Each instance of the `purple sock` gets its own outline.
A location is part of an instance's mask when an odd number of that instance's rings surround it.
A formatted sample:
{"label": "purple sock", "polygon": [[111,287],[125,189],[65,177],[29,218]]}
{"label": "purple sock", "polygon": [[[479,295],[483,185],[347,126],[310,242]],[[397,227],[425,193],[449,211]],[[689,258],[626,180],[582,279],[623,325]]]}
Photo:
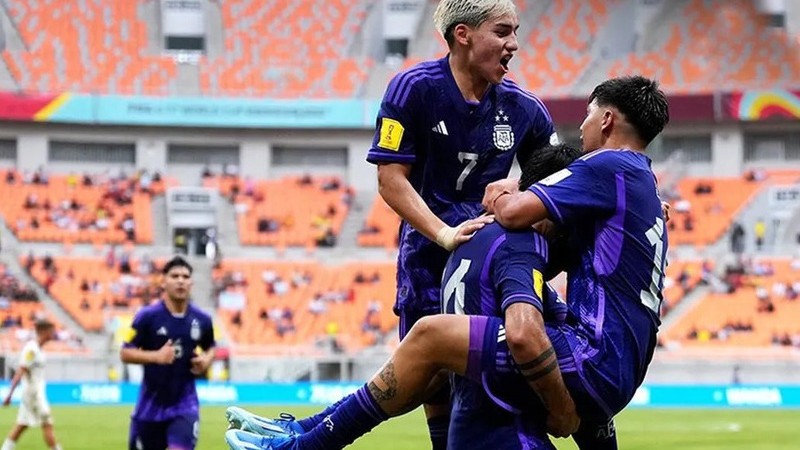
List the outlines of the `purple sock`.
{"label": "purple sock", "polygon": [[311,430],[321,423],[325,418],[335,412],[337,408],[347,400],[355,394],[350,394],[331,405],[321,412],[315,415],[302,419],[298,420],[297,423],[307,432]]}
{"label": "purple sock", "polygon": [[345,399],[335,410],[332,414],[324,418],[316,427],[304,434],[297,437],[292,446],[292,450],[334,450],[343,448],[370,431],[376,426],[390,417],[382,410],[369,392],[366,384],[355,393]]}
{"label": "purple sock", "polygon": [[450,414],[447,415],[434,417],[427,420],[432,447],[432,450],[447,450],[447,445],[449,428],[450,418]]}

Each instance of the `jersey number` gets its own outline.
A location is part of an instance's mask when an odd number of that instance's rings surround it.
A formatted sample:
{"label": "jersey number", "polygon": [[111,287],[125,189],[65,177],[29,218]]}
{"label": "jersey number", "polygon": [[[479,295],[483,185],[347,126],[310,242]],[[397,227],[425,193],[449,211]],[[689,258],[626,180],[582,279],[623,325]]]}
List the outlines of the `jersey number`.
{"label": "jersey number", "polygon": [[477,162],[479,155],[475,153],[459,152],[458,155],[459,162],[463,164],[466,160],[467,164],[462,171],[457,180],[456,190],[461,191],[463,187],[463,183],[466,178],[471,172],[477,164]]}
{"label": "jersey number", "polygon": [[471,265],[471,260],[466,259],[462,259],[457,269],[452,274],[445,284],[444,290],[442,309],[442,313],[448,313],[448,304],[451,298],[455,295],[453,310],[454,314],[464,314],[465,296],[465,284],[463,280]]}
{"label": "jersey number", "polygon": [[662,218],[657,218],[655,224],[646,232],[646,236],[650,245],[654,246],[655,250],[650,284],[648,289],[643,289],[640,294],[641,302],[646,306],[658,314],[660,307],[660,302],[659,298],[660,288],[664,274],[663,246],[664,223]]}

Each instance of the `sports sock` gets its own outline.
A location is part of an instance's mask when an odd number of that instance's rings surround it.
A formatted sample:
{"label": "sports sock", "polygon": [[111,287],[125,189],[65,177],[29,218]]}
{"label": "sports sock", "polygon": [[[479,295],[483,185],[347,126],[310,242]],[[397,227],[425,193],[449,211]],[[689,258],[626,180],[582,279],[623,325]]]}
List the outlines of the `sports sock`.
{"label": "sports sock", "polygon": [[331,405],[321,412],[315,415],[302,419],[298,420],[297,423],[307,432],[311,430],[321,423],[325,418],[331,415],[335,412],[337,408],[347,400],[355,394],[350,394]]}
{"label": "sports sock", "polygon": [[432,450],[447,450],[448,435],[450,419],[450,414],[431,418],[427,420],[432,447]]}
{"label": "sports sock", "polygon": [[389,417],[380,407],[370,393],[366,384],[355,393],[345,399],[335,410],[332,414],[326,417],[313,429],[295,439],[292,446],[292,450],[332,450],[341,449],[355,441],[358,437],[362,436]]}
{"label": "sports sock", "polygon": [[16,446],[16,442],[11,440],[12,439],[7,438],[3,443],[2,447],[0,447],[0,450],[14,450]]}

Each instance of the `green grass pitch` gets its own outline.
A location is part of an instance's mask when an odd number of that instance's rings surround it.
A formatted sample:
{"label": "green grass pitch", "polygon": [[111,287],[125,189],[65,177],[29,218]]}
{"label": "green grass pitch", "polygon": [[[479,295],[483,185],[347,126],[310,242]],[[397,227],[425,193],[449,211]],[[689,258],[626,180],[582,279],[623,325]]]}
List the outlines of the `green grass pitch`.
{"label": "green grass pitch", "polygon": [[[784,450],[800,448],[800,410],[684,410],[632,409],[622,413],[617,421],[620,448],[628,450],[678,449],[685,450],[718,450],[757,449]],[[119,450],[127,448],[128,417],[131,410],[129,406],[77,406],[53,408],[57,436],[65,450]],[[422,413],[418,410],[409,415],[389,421],[355,443],[351,448],[355,450],[406,450],[429,449],[427,431]],[[201,412],[201,436],[197,450],[227,450],[222,434],[226,428],[222,407],[204,407]],[[30,429],[21,440],[16,450],[45,450],[39,429]],[[282,411],[288,411],[300,416],[315,412],[316,408],[302,407],[253,407],[253,411],[273,416]],[[17,408],[0,408],[0,424],[4,429],[0,431],[5,434],[14,422]],[[569,441],[559,440],[557,444],[558,450],[576,449]]]}

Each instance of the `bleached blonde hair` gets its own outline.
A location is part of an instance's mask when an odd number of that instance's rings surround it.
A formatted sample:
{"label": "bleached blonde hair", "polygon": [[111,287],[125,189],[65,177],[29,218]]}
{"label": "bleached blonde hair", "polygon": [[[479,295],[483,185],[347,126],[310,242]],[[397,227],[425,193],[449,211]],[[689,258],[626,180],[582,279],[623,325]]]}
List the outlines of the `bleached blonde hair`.
{"label": "bleached blonde hair", "polygon": [[512,14],[516,15],[516,7],[512,0],[441,0],[438,5],[433,15],[434,25],[450,46],[453,42],[453,30],[455,26],[462,23],[475,28],[488,19],[493,18],[500,17],[507,14]]}

